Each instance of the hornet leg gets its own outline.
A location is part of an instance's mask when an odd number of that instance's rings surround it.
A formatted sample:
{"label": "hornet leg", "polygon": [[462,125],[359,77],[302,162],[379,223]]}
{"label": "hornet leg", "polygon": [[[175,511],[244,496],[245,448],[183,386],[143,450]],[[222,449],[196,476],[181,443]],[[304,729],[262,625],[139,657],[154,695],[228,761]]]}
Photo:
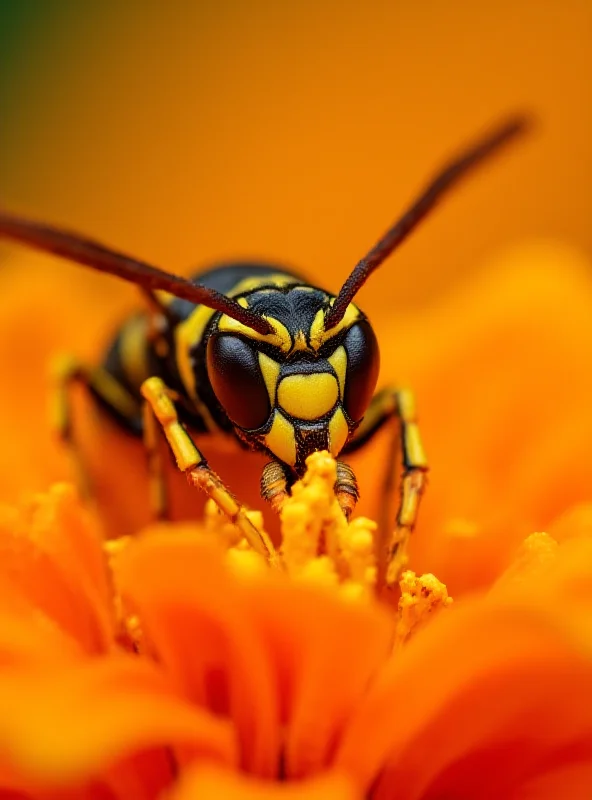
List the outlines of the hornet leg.
{"label": "hornet leg", "polygon": [[147,406],[144,416],[146,422],[150,416],[163,431],[179,469],[185,473],[190,484],[203,490],[239,529],[254,550],[263,555],[272,566],[279,566],[278,555],[272,543],[265,532],[257,528],[249,519],[246,508],[238,502],[215,472],[209,466],[206,460],[180,421],[174,403],[175,395],[159,377],[151,377],[143,383],[141,390]]}
{"label": "hornet leg", "polygon": [[395,484],[397,455],[400,446],[402,452],[403,472],[401,482],[401,494],[394,530],[386,546],[386,561],[379,557],[380,570],[379,581],[384,580],[388,586],[394,586],[408,562],[407,549],[409,539],[415,525],[421,497],[425,488],[428,465],[422,444],[416,415],[415,400],[412,391],[405,389],[385,388],[374,397],[364,418],[344,452],[352,453],[370,440],[385,423],[394,418],[398,420],[398,426],[389,451],[381,494],[381,504],[379,520],[380,530],[387,531],[390,526],[391,501]]}

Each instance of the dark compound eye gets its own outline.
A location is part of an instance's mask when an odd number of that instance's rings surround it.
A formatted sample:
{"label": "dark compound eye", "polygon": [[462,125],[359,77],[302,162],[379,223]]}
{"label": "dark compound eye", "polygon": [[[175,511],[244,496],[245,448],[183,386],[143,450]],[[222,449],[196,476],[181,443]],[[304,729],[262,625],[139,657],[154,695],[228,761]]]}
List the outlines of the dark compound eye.
{"label": "dark compound eye", "polygon": [[374,392],[378,376],[380,362],[378,344],[376,337],[368,321],[364,320],[353,325],[348,332],[343,343],[347,354],[347,363],[344,398],[345,409],[352,420],[357,421],[362,418],[369,404]]}
{"label": "dark compound eye", "polygon": [[207,347],[207,369],[216,397],[232,422],[244,429],[255,429],[261,427],[267,420],[271,411],[268,392],[259,365],[257,354],[244,340],[232,335],[214,335],[209,339]]}

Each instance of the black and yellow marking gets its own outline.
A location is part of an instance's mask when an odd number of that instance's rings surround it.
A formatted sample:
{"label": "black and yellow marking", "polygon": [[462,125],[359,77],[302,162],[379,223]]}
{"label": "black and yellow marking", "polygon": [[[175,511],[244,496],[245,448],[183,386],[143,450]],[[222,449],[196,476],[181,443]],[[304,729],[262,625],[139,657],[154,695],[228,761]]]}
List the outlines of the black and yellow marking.
{"label": "black and yellow marking", "polygon": [[[75,379],[85,384],[93,394],[129,431],[142,432],[148,460],[151,505],[157,518],[167,516],[167,492],[158,432],[162,431],[178,467],[192,484],[204,490],[237,525],[255,548],[273,562],[276,553],[264,533],[253,527],[243,508],[214,473],[188,433],[180,415],[199,431],[217,433],[230,430],[217,403],[209,372],[195,368],[206,361],[203,356],[210,337],[239,337],[257,352],[256,363],[268,402],[269,421],[261,435],[264,446],[276,460],[267,466],[262,484],[265,496],[278,510],[292,483],[291,470],[300,473],[310,452],[327,448],[334,457],[362,446],[390,417],[400,417],[404,468],[402,499],[390,548],[391,567],[386,580],[404,563],[407,540],[412,530],[422,489],[417,474],[426,470],[411,394],[386,389],[375,397],[359,427],[347,413],[348,399],[360,378],[370,384],[376,379],[360,356],[369,342],[372,362],[375,349],[362,313],[352,304],[336,328],[321,335],[319,322],[331,299],[323,291],[302,285],[296,277],[270,270],[255,276],[246,276],[231,266],[211,278],[223,279],[228,268],[236,280],[227,291],[244,307],[267,303],[277,316],[267,315],[272,332],[263,335],[205,306],[191,306],[185,301],[160,297],[167,305],[167,324],[177,321],[168,332],[154,326],[155,311],[131,318],[119,331],[103,367],[88,371],[72,361],[62,365],[60,428],[67,439],[65,388]],[[336,494],[346,515],[350,517],[358,497],[355,476],[344,462],[339,462]],[[393,476],[385,482],[384,496],[392,494]],[[152,374],[155,370],[168,374],[172,384]],[[186,398],[192,403],[188,414]]]}
{"label": "black and yellow marking", "polygon": [[[528,119],[516,115],[480,138],[442,169],[400,217],[355,266],[335,296],[312,286],[295,274],[272,265],[247,263],[219,265],[190,281],[76,234],[0,211],[0,235],[136,284],[149,304],[146,313],[135,316],[122,326],[101,367],[90,368],[70,359],[57,364],[54,424],[75,455],[68,391],[78,381],[130,432],[143,435],[149,462],[153,506],[160,516],[167,512],[158,433],[162,430],[178,465],[192,484],[204,490],[240,529],[254,548],[277,566],[277,556],[265,533],[252,524],[245,510],[213,472],[185,428],[188,424],[196,433],[227,434],[243,446],[268,452],[273,460],[264,470],[262,490],[277,511],[296,477],[303,474],[308,454],[328,449],[335,457],[363,446],[389,419],[398,418],[399,426],[385,472],[382,526],[385,531],[389,501],[394,489],[396,454],[400,443],[403,463],[400,505],[381,571],[388,585],[394,584],[407,561],[406,551],[425,484],[427,465],[417,423],[413,395],[407,390],[386,389],[374,396],[379,366],[378,343],[369,322],[353,302],[358,290],[454,185],[528,127]],[[350,515],[357,499],[357,485],[351,469],[339,461],[335,491],[346,517]],[[82,465],[77,458],[78,474],[83,481]]]}
{"label": "black and yellow marking", "polygon": [[149,477],[149,499],[152,512],[156,520],[166,520],[168,516],[168,499],[165,472],[160,446],[160,430],[158,422],[149,403],[144,402],[142,411],[143,431],[143,441],[146,452]]}
{"label": "black and yellow marking", "polygon": [[328,423],[329,441],[329,451],[335,458],[340,454],[344,447],[350,434],[350,429],[343,411],[341,407],[338,407],[332,416]]}
{"label": "black and yellow marking", "polygon": [[289,494],[289,485],[290,477],[289,472],[284,464],[276,460],[273,460],[265,465],[261,477],[261,496],[269,503],[277,514],[281,511],[283,504]]}
{"label": "black and yellow marking", "polygon": [[384,543],[379,565],[388,586],[394,586],[408,563],[407,549],[410,536],[415,526],[421,497],[425,488],[428,464],[421,440],[417,417],[414,393],[407,389],[384,388],[374,397],[364,418],[345,450],[346,454],[353,452],[366,443],[389,421],[395,419],[398,423],[386,466],[381,494],[381,507],[378,527],[384,532],[390,528],[391,504],[395,483],[397,454],[400,446],[403,469],[400,500],[396,516],[395,527],[388,542]]}
{"label": "black and yellow marking", "polygon": [[304,420],[316,420],[328,413],[335,405],[339,397],[339,387],[336,379],[332,374],[324,372],[317,372],[309,374],[299,374],[286,376],[280,383],[277,394],[278,406],[293,417]]}
{"label": "black and yellow marking", "polygon": [[174,394],[159,377],[151,377],[142,386],[142,394],[146,402],[146,415],[150,414],[160,427],[175,458],[178,469],[186,475],[190,483],[204,491],[239,529],[254,550],[264,556],[271,565],[278,567],[279,563],[275,548],[266,533],[255,526],[248,516],[245,508],[234,497],[209,465],[180,421],[174,403]]}
{"label": "black and yellow marking", "polygon": [[[350,304],[347,309],[342,319],[334,326],[330,328],[325,328],[325,323],[326,309],[320,309],[315,316],[310,329],[310,342],[313,349],[317,351],[331,339],[350,328],[362,316],[359,310],[354,304]],[[331,301],[329,307],[333,306]]]}

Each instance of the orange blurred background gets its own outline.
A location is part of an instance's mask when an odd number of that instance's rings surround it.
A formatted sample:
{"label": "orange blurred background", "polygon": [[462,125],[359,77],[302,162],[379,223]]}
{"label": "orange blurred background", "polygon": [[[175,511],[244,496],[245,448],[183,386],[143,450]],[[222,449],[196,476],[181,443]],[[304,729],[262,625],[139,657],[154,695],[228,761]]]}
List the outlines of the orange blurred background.
{"label": "orange blurred background", "polygon": [[[8,208],[79,230],[168,269],[184,272],[226,257],[255,256],[294,264],[316,281],[335,291],[358,259],[373,244],[443,160],[488,125],[514,110],[530,110],[539,122],[534,133],[464,184],[371,280],[358,297],[382,341],[392,341],[393,319],[431,303],[467,276],[474,280],[485,260],[515,243],[541,238],[564,241],[592,255],[592,106],[590,102],[592,6],[587,0],[518,0],[471,4],[458,0],[417,3],[353,2],[226,2],[31,3],[18,18],[4,6],[2,73],[1,200]],[[14,330],[25,323],[29,336],[3,342],[0,354],[6,380],[33,387],[23,402],[39,451],[14,458],[18,464],[0,480],[0,496],[12,496],[28,480],[36,488],[62,468],[39,471],[45,415],[44,381],[32,382],[31,372],[40,373],[55,342],[82,355],[99,352],[101,340],[137,298],[134,289],[55,261],[44,274],[44,262],[28,256],[13,270],[13,251],[0,244],[0,256],[8,254],[0,281],[13,300]],[[407,345],[403,336],[383,355],[388,366],[381,382],[397,375],[397,348]],[[13,418],[0,421],[5,443],[16,437]],[[448,422],[434,417],[427,421],[434,431]],[[52,312],[35,330],[43,308]],[[107,444],[99,457],[108,463]]]}
{"label": "orange blurred background", "polygon": [[445,157],[490,122],[515,109],[531,109],[540,122],[536,135],[476,177],[451,199],[362,293],[363,306],[375,315],[420,301],[476,267],[481,258],[507,242],[534,235],[557,237],[592,251],[592,227],[589,223],[592,192],[592,105],[590,101],[592,8],[588,0],[521,0],[470,4],[462,0],[417,3],[353,2],[202,2],[77,4],[59,1],[39,4],[21,24],[3,70],[2,198],[6,205],[81,229],[171,269],[181,270],[222,257],[249,254],[292,262],[334,288]]}

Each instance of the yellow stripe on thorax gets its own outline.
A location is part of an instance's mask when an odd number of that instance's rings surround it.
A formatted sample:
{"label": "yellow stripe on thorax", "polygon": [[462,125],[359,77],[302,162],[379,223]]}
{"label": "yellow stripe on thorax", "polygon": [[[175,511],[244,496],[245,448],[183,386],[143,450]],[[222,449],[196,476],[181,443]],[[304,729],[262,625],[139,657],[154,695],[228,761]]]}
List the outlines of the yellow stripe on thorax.
{"label": "yellow stripe on thorax", "polygon": [[160,305],[165,308],[169,307],[173,302],[177,299],[175,295],[169,293],[162,290],[156,290],[152,293]]}
{"label": "yellow stripe on thorax", "polygon": [[121,332],[119,342],[119,354],[124,371],[131,384],[139,388],[143,382],[150,376],[147,335],[148,331],[148,319],[143,316],[136,316],[127,321]]}
{"label": "yellow stripe on thorax", "polygon": [[[252,276],[241,280],[228,292],[228,297],[235,297],[256,290],[261,287],[273,289],[299,283],[299,279],[283,273],[272,273],[265,275]],[[271,288],[268,284],[272,284]]]}

